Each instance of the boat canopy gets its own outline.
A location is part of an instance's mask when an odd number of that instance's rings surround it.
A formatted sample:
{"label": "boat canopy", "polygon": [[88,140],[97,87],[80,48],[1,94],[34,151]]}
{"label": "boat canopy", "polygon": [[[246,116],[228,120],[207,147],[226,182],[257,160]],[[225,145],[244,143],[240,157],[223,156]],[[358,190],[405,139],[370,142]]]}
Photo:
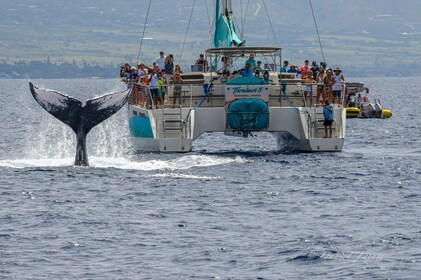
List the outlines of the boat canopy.
{"label": "boat canopy", "polygon": [[249,54],[253,53],[254,54],[269,54],[276,55],[280,54],[281,48],[275,47],[239,47],[233,48],[229,47],[225,47],[223,48],[211,48],[206,50],[207,55],[208,54],[213,54],[229,56],[233,56]]}

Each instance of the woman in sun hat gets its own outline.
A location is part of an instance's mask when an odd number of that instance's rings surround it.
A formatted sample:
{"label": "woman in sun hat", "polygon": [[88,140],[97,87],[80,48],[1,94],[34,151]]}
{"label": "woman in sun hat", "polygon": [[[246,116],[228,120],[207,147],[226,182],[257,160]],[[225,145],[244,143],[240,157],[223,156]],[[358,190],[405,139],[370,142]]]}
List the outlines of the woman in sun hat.
{"label": "woman in sun hat", "polygon": [[295,73],[298,77],[298,73],[299,75],[300,73],[296,65],[295,64],[291,64],[290,69],[286,72],[291,73]]}
{"label": "woman in sun hat", "polygon": [[341,102],[342,89],[343,89],[346,82],[342,74],[340,73],[342,72],[340,68],[338,67],[336,67],[334,71],[335,73],[334,78],[335,82],[332,89],[333,101],[334,104],[340,104]]}

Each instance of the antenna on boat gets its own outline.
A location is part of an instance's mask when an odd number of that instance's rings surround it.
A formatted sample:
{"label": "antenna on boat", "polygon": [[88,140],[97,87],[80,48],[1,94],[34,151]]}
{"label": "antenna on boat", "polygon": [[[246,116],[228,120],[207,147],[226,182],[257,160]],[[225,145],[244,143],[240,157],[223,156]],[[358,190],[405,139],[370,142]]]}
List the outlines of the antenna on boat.
{"label": "antenna on boat", "polygon": [[139,62],[140,55],[143,43],[144,36],[146,28],[146,26],[149,14],[151,3],[152,0],[150,0],[149,3],[146,16],[144,26],[140,44],[137,58],[137,62],[136,64],[140,63]]}
{"label": "antenna on boat", "polygon": [[313,1],[309,0],[310,5],[311,9],[314,22],[317,34],[320,47],[324,63],[325,61],[326,63],[326,61],[322,45],[320,37],[318,28],[315,16],[313,7],[312,2]]}
{"label": "antenna on boat", "polygon": [[192,18],[195,6],[196,0],[194,0],[190,16],[188,23],[187,29],[185,35],[182,46],[179,58],[178,64],[180,64],[183,53],[186,40],[188,32],[189,32],[190,25]]}

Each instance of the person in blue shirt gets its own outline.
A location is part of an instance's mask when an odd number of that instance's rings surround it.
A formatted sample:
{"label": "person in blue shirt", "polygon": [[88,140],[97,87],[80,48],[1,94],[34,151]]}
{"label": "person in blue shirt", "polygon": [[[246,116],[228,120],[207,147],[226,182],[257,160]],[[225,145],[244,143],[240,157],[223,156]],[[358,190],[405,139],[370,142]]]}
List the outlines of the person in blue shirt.
{"label": "person in blue shirt", "polygon": [[333,114],[333,106],[328,98],[326,98],[325,101],[325,105],[323,108],[323,112],[325,119],[323,124],[325,129],[325,134],[324,138],[327,138],[328,136],[328,126],[329,128],[329,138],[333,137],[332,136],[332,132]]}
{"label": "person in blue shirt", "polygon": [[286,72],[291,73],[295,73],[297,77],[300,73],[300,71],[299,71],[297,66],[294,64],[293,63],[290,67],[290,69]]}
{"label": "person in blue shirt", "polygon": [[281,68],[281,72],[287,73],[285,72],[287,72],[287,68],[289,64],[289,62],[288,61],[284,61],[283,66]]}
{"label": "person in blue shirt", "polygon": [[254,54],[250,54],[249,59],[246,60],[245,64],[249,64],[251,69],[253,69],[254,70],[256,66],[256,60],[253,58],[255,58]]}
{"label": "person in blue shirt", "polygon": [[252,77],[253,75],[253,71],[250,66],[250,64],[246,64],[245,69],[242,70],[241,75],[244,77]]}

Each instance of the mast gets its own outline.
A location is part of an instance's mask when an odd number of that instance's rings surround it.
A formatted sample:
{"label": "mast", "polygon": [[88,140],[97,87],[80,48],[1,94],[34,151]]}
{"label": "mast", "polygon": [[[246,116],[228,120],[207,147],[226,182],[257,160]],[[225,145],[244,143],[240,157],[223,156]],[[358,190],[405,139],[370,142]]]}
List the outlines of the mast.
{"label": "mast", "polygon": [[215,21],[214,46],[215,47],[232,47],[241,46],[245,43],[239,37],[236,32],[234,24],[233,25],[232,14],[233,14],[231,0],[222,0],[222,11],[221,8],[221,0],[216,0],[215,9],[216,10],[215,15],[216,16]]}

